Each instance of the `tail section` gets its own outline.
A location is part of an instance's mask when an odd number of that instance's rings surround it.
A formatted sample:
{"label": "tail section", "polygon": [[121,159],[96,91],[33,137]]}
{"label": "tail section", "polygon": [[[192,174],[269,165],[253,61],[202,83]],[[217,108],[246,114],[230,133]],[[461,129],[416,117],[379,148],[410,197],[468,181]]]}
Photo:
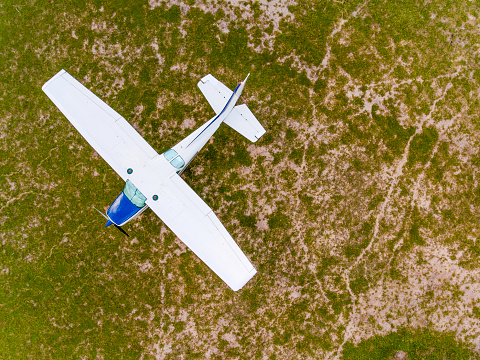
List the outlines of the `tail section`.
{"label": "tail section", "polygon": [[[251,141],[256,142],[266,131],[246,105],[238,105],[240,106],[235,106],[225,119],[224,122]],[[198,86],[217,115],[222,112],[234,93],[227,87],[210,74],[199,80]],[[243,82],[239,84],[236,90],[238,89],[238,96],[240,96],[248,76]]]}

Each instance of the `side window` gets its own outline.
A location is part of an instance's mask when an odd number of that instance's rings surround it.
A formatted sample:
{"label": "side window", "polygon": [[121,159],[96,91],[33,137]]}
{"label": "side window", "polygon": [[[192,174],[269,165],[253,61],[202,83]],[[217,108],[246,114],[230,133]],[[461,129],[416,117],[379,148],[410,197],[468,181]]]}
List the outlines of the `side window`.
{"label": "side window", "polygon": [[178,155],[176,151],[172,149],[167,150],[164,154],[164,156],[168,162],[169,161],[172,160],[174,157]]}
{"label": "side window", "polygon": [[182,157],[180,156],[178,156],[172,160],[171,163],[174,167],[178,169],[182,168],[185,164],[185,163]]}

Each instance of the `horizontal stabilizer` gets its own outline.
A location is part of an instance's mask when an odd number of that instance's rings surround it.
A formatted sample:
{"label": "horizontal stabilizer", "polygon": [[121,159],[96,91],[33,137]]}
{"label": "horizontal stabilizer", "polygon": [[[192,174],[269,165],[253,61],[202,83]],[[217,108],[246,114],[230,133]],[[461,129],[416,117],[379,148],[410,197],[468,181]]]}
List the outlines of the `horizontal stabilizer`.
{"label": "horizontal stabilizer", "polygon": [[219,114],[223,109],[232,95],[233,93],[230,89],[223,84],[210,74],[204,77],[198,82],[198,86],[216,114]]}
{"label": "horizontal stabilizer", "polygon": [[266,131],[265,130],[250,110],[245,104],[236,106],[232,111],[227,117],[224,122],[252,142],[256,142]]}

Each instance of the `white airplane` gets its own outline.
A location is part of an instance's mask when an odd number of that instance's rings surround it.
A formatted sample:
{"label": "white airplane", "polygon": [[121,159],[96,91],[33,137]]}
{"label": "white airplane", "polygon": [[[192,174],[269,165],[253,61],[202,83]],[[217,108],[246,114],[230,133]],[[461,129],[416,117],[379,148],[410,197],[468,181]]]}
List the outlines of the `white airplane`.
{"label": "white airplane", "polygon": [[118,174],[126,183],[123,191],[112,204],[106,214],[107,226],[112,224],[124,232],[120,227],[137,216],[149,207],[186,245],[234,291],[241,289],[257,272],[211,209],[189,186],[180,175],[219,127],[224,122],[253,142],[257,140],[266,132],[246,105],[235,106],[245,86],[246,79],[237,86],[233,92],[211,75],[206,76],[199,81],[198,86],[217,115],[170,149],[159,155],[126,120],[65,71],[61,70],[43,85],[42,89],[72,124],[96,151]]}

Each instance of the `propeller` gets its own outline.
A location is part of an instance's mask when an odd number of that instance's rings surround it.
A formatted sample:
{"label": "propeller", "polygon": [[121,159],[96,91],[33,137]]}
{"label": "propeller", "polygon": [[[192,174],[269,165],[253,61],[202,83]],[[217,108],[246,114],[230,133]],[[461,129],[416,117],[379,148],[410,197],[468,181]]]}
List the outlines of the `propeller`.
{"label": "propeller", "polygon": [[130,236],[119,226],[111,221],[106,215],[96,208],[94,207],[95,210],[103,216],[106,220],[112,224],[121,232],[128,237]]}

